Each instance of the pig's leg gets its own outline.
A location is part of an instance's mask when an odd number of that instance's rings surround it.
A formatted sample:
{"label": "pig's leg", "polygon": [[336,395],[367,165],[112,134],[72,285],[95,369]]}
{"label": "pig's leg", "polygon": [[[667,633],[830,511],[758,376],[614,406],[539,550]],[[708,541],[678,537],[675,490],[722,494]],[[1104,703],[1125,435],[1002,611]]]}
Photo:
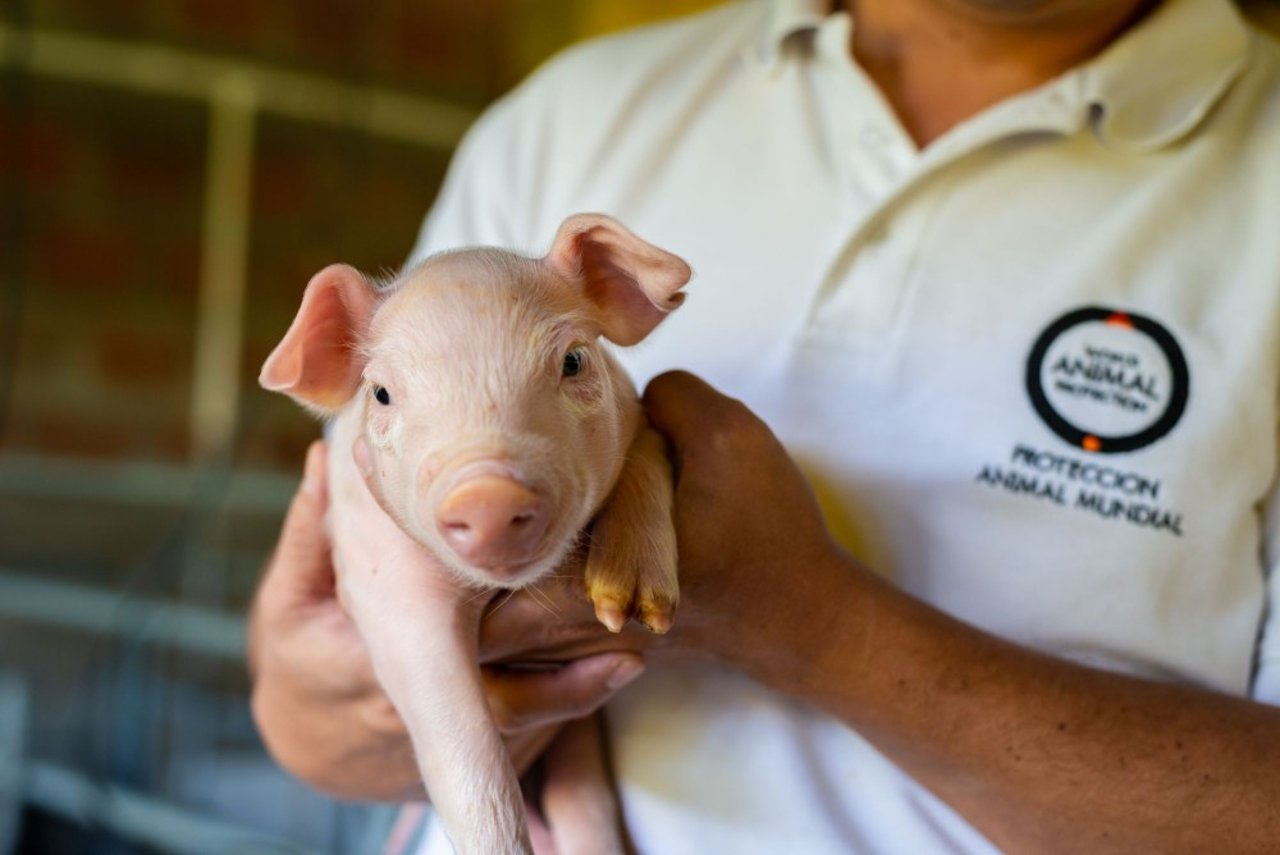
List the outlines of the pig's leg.
{"label": "pig's leg", "polygon": [[422,614],[423,623],[437,630],[434,640],[418,639],[424,645],[401,662],[413,672],[401,685],[413,687],[394,699],[406,723],[429,796],[440,817],[458,855],[527,855],[533,851],[527,833],[522,796],[504,745],[493,722],[479,682],[475,644],[450,614]]}
{"label": "pig's leg", "polygon": [[603,716],[598,714],[566,724],[549,747],[544,762],[545,776],[541,796],[541,808],[554,843],[556,855],[623,855],[627,852],[620,810],[609,771],[603,734]]}
{"label": "pig's leg", "polygon": [[664,633],[670,629],[679,596],[676,543],[672,519],[673,483],[663,438],[654,429],[641,425],[628,451],[627,459],[615,487],[593,527],[586,569],[587,590],[600,621],[612,631],[619,631],[632,611],[653,632]]}
{"label": "pig's leg", "polygon": [[476,663],[478,658],[475,628],[460,618],[457,603],[443,597],[418,602],[411,621],[385,621],[381,627],[364,633],[370,650],[379,679],[406,724],[428,795],[458,855],[530,855],[532,849],[527,830],[523,801],[515,773],[484,696]]}

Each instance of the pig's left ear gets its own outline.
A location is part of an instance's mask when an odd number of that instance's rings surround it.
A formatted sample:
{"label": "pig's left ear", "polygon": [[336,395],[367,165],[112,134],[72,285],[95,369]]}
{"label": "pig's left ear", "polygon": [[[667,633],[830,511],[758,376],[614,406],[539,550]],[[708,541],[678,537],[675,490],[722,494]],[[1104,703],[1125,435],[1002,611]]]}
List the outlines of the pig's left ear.
{"label": "pig's left ear", "polygon": [[284,337],[264,363],[258,380],[264,388],[285,393],[303,405],[322,413],[330,413],[342,407],[357,391],[363,370],[363,358],[359,350],[379,300],[378,291],[357,270],[345,265],[331,265],[314,276],[307,285],[298,313]]}
{"label": "pig's left ear", "polygon": [[683,260],[642,240],[613,218],[599,214],[579,214],[570,217],[561,225],[545,261],[558,275],[579,286],[603,335],[618,345],[632,345],[643,339],[673,310],[683,302],[684,294],[679,291],[691,278],[691,270]]}

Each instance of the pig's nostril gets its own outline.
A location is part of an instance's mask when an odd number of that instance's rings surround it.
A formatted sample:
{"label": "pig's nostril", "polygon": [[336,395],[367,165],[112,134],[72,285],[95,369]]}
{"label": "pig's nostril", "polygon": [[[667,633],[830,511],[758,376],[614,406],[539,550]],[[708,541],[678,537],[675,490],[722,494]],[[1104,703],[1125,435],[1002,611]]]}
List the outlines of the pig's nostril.
{"label": "pig's nostril", "polygon": [[510,521],[510,525],[515,528],[523,527],[532,522],[534,518],[534,514],[530,513],[522,513],[513,517]]}

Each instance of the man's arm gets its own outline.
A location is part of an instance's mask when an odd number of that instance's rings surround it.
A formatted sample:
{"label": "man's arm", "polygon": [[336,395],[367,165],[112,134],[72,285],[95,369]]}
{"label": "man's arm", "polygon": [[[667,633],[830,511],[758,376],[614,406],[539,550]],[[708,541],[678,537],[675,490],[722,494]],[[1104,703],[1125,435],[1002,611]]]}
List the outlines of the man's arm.
{"label": "man's arm", "polygon": [[677,449],[677,519],[685,594],[673,641],[702,651],[843,720],[1008,851],[1222,851],[1275,851],[1280,829],[1280,710],[1246,700],[1084,668],[1001,641],[907,596],[871,573],[830,541],[804,479],[765,426],[744,408],[687,374],[656,379],[645,394],[652,420]]}

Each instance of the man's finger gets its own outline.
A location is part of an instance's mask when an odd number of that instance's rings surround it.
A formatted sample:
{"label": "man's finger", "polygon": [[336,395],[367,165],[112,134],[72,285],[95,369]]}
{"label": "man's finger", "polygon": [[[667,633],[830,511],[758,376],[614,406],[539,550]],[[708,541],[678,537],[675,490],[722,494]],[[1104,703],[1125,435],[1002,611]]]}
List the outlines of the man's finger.
{"label": "man's finger", "polygon": [[744,435],[762,434],[772,436],[760,421],[742,402],[722,394],[697,376],[684,371],[673,371],[655,377],[646,387],[643,398],[650,422],[659,431],[665,435],[674,447],[678,472],[690,449],[709,446],[714,449]]}
{"label": "man's finger", "polygon": [[680,371],[672,371],[657,376],[648,383],[643,394],[643,400],[652,425],[679,445],[683,436],[696,425],[699,416],[698,407],[708,401],[714,404],[716,398],[722,397],[707,383],[691,373]]}
{"label": "man's finger", "polygon": [[491,708],[500,729],[505,733],[514,733],[530,728],[584,717],[597,709],[623,687],[639,676],[645,670],[643,657],[635,653],[605,653],[573,660],[553,671],[524,671],[486,667],[484,679]]}
{"label": "man's finger", "polygon": [[284,522],[278,546],[263,584],[264,590],[269,586],[295,598],[333,590],[333,576],[329,540],[325,527],[325,516],[328,498],[326,446],[322,441],[315,441],[308,449],[302,482],[294,496]]}
{"label": "man's finger", "polygon": [[290,504],[275,551],[270,559],[251,606],[247,643],[250,673],[256,676],[260,672],[262,621],[290,610],[298,603],[311,601],[317,590],[332,589],[333,583],[328,539],[324,527],[324,516],[327,505],[327,482],[325,445],[318,440],[309,447],[302,480]]}

